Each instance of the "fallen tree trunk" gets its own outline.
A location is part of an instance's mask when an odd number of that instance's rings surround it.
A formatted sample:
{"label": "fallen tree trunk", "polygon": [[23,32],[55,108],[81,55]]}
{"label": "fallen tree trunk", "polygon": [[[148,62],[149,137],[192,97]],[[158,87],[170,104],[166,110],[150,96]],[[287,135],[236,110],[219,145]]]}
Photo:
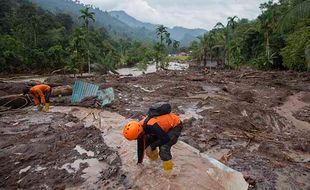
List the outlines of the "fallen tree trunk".
{"label": "fallen tree trunk", "polygon": [[52,88],[52,92],[51,95],[52,97],[63,96],[67,96],[72,95],[72,91],[73,91],[72,87],[70,85],[66,85],[64,86],[60,86]]}

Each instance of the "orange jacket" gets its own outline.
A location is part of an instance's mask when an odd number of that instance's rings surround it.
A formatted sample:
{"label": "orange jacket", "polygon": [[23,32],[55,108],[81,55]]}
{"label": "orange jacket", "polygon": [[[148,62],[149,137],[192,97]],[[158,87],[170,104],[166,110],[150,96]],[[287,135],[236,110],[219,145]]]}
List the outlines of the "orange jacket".
{"label": "orange jacket", "polygon": [[[156,123],[167,133],[170,129],[175,127],[181,123],[180,117],[172,113],[168,114],[167,114],[151,118],[148,122],[147,125],[154,125]],[[143,125],[144,123],[145,117],[144,119],[140,121],[140,124]]]}
{"label": "orange jacket", "polygon": [[45,96],[44,94],[48,92],[51,92],[51,87],[47,85],[43,84],[38,85],[34,86],[30,89],[30,94],[34,101],[35,105],[38,105],[40,103],[38,97],[40,97],[41,103],[41,104],[45,104],[46,100],[45,102]]}

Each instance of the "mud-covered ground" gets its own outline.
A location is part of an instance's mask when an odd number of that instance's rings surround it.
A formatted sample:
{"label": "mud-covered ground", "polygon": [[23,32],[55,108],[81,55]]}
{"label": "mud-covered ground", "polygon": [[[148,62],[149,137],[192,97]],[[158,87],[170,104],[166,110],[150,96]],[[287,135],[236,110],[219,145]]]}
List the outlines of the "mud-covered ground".
{"label": "mud-covered ground", "polygon": [[[231,167],[244,173],[251,182],[251,189],[310,189],[310,182],[310,137],[309,109],[310,103],[310,73],[280,72],[265,72],[249,70],[235,71],[221,70],[209,71],[193,68],[186,71],[163,71],[137,77],[109,75],[82,79],[97,84],[102,88],[113,87],[117,98],[111,106],[105,109],[119,113],[129,118],[139,119],[144,115],[151,104],[158,101],[168,101],[172,104],[174,112],[181,115],[185,126],[182,135],[181,140],[214,157]],[[72,84],[74,80],[67,77],[57,77],[48,78],[48,83],[56,86],[62,84]],[[0,92],[9,94],[19,90],[3,82],[0,86]],[[69,105],[70,97],[57,97],[52,99],[54,105]],[[75,179],[68,177],[68,183],[74,185]],[[88,145],[89,138],[79,139],[75,141],[82,140]],[[71,160],[62,160],[59,167]],[[71,150],[81,142],[77,142],[72,144]],[[89,106],[90,101],[84,105]],[[88,147],[80,145],[85,149]],[[11,137],[5,134],[6,138]]]}
{"label": "mud-covered ground", "polygon": [[310,158],[310,126],[309,119],[310,73],[280,72],[262,72],[249,70],[241,71],[222,71],[200,72],[196,70],[176,72],[172,71],[149,74],[139,77],[109,77],[93,79],[103,88],[111,86],[116,90],[118,99],[109,109],[120,113],[127,117],[138,119],[145,113],[150,105],[157,101],[169,101],[173,106],[173,110],[183,118],[185,126],[181,139],[203,152],[206,152],[233,168],[252,178],[252,189],[310,189],[310,170],[309,166]]}
{"label": "mud-covered ground", "polygon": [[126,174],[120,168],[121,164],[121,160],[117,152],[108,147],[103,140],[101,133],[96,127],[92,126],[87,128],[76,118],[71,115],[59,113],[50,113],[40,112],[31,108],[27,108],[22,110],[12,111],[0,113],[0,169],[0,189],[60,189],[81,187],[91,188],[90,184],[95,184],[99,187],[106,189],[126,188],[130,186],[126,179]]}

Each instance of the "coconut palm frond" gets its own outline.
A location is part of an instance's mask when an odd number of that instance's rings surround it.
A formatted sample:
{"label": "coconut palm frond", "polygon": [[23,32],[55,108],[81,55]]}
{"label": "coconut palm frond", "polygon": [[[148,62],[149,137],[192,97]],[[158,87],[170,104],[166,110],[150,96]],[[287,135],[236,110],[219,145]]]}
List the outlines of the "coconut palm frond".
{"label": "coconut palm frond", "polygon": [[292,23],[298,19],[310,18],[310,0],[306,0],[298,4],[288,11],[282,18],[279,26],[281,31],[287,30],[291,25],[291,23]]}

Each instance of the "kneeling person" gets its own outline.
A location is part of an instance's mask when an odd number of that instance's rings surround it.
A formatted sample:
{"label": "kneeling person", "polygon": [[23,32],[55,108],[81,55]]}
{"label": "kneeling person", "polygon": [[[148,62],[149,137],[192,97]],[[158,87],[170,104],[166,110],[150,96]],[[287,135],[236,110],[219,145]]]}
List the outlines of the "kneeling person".
{"label": "kneeling person", "polygon": [[[165,171],[172,170],[173,166],[172,162],[171,147],[176,144],[179,137],[181,133],[183,127],[180,118],[176,115],[172,113],[162,115],[153,117],[149,116],[139,122],[132,121],[125,125],[123,132],[124,136],[129,140],[137,140],[138,158],[138,163],[143,163],[144,151],[145,151],[150,160],[158,160],[158,153],[160,157],[164,162],[163,167]],[[159,152],[157,151],[159,147]]]}
{"label": "kneeling person", "polygon": [[48,111],[49,109],[49,96],[50,98],[52,88],[48,85],[42,84],[38,85],[36,85],[30,88],[26,88],[24,91],[24,94],[29,94],[33,99],[36,106],[38,106],[38,110],[41,110],[43,106],[45,107],[45,111]]}

